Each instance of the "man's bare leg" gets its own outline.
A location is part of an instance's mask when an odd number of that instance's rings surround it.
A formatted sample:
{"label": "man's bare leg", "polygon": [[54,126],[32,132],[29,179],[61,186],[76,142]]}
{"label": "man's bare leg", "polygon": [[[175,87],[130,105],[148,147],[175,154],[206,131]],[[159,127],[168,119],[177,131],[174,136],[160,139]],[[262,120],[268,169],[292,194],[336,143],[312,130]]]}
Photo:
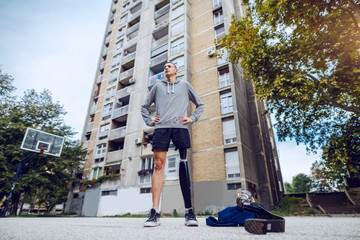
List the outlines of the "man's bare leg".
{"label": "man's bare leg", "polygon": [[163,186],[164,173],[164,169],[166,161],[166,157],[167,153],[166,151],[154,151],[154,158],[155,162],[154,165],[154,169],[152,177],[152,194],[153,208],[157,210],[159,209],[159,206],[160,198]]}

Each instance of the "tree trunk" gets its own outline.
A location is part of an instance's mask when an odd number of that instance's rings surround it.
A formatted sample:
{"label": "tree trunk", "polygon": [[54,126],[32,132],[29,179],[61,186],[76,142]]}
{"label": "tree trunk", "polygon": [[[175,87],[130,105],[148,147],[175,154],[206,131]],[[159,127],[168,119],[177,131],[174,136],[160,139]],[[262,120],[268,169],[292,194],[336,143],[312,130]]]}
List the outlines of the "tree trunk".
{"label": "tree trunk", "polygon": [[15,194],[12,196],[11,205],[11,210],[10,214],[12,215],[16,215],[15,216],[17,215],[18,205],[19,204],[20,194]]}

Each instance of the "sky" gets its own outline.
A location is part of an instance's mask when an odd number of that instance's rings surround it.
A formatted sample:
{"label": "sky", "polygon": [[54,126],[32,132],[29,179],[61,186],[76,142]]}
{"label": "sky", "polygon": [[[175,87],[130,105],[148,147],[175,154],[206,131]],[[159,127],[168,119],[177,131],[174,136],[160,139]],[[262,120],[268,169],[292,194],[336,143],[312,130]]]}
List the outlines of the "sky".
{"label": "sky", "polygon": [[[65,117],[65,123],[73,127],[79,139],[84,125],[90,96],[107,22],[111,0],[59,0],[55,1],[43,0],[0,0],[0,65],[2,72],[12,75],[15,79],[14,84],[17,89],[16,95],[20,97],[26,89],[34,89],[38,92],[48,89],[52,92],[53,100],[62,104],[68,113]],[[299,173],[310,174],[310,167],[315,160],[319,160],[320,155],[307,155],[304,145],[297,145],[293,140],[284,142],[277,142],[278,153],[284,182],[292,182],[292,178]]]}

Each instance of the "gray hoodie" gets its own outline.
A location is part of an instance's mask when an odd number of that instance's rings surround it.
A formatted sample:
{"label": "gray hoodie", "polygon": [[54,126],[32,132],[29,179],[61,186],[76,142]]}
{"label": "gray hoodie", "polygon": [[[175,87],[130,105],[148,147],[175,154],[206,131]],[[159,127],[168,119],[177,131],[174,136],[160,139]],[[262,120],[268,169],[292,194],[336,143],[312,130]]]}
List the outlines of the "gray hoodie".
{"label": "gray hoodie", "polygon": [[195,104],[196,108],[194,112],[190,117],[194,122],[199,119],[204,109],[204,105],[203,103],[196,93],[191,84],[184,80],[177,80],[170,84],[167,80],[163,80],[154,85],[148,94],[144,102],[141,106],[141,110],[142,116],[146,124],[149,126],[153,120],[150,115],[149,109],[152,103],[155,103],[156,107],[156,116],[160,115],[160,121],[154,125],[155,128],[186,128],[188,127],[178,120],[182,116],[187,116],[187,110],[190,100]]}

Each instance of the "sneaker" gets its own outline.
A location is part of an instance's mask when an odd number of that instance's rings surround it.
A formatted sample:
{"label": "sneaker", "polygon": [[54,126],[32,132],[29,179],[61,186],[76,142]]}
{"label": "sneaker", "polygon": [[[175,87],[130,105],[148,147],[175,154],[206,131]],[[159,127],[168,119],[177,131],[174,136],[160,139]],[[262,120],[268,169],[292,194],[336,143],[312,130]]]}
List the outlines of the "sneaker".
{"label": "sneaker", "polygon": [[150,212],[149,217],[144,224],[144,227],[155,227],[160,225],[160,214],[156,212],[156,211],[153,207]]}
{"label": "sneaker", "polygon": [[191,208],[185,212],[185,225],[188,226],[198,226],[198,222],[194,213],[193,209]]}

